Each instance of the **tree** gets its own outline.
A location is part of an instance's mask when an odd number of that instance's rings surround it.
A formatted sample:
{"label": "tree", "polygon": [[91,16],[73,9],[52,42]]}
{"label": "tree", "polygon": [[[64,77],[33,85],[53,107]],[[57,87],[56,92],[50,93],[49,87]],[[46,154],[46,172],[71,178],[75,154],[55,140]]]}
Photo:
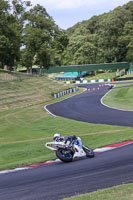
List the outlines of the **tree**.
{"label": "tree", "polygon": [[97,39],[97,35],[96,34],[90,35],[92,34],[84,35],[80,35],[79,32],[75,32],[75,34],[70,39],[70,40],[69,44],[67,48],[67,52],[69,52],[69,55],[68,55],[70,62],[70,64],[81,64],[92,63],[96,62],[96,55],[97,49],[95,43]]}
{"label": "tree", "polygon": [[129,21],[125,24],[124,29],[124,35],[123,39],[125,42],[127,50],[126,59],[127,60],[131,62],[133,62],[133,21]]}
{"label": "tree", "polygon": [[133,2],[131,1],[123,6],[120,6],[108,13],[103,14],[98,16],[94,16],[90,19],[76,24],[70,28],[66,31],[69,37],[69,42],[68,46],[65,51],[65,54],[63,62],[66,64],[91,63],[98,63],[113,62],[132,61],[132,55],[133,51],[132,49],[133,39],[132,34],[133,36],[133,30],[132,26],[133,20]]}
{"label": "tree", "polygon": [[9,60],[9,57],[8,52],[10,48],[10,42],[8,37],[7,36],[7,30],[8,24],[9,12],[10,6],[8,2],[8,1],[1,0],[0,3],[0,20],[1,18],[0,23],[0,63],[1,67],[4,67],[4,65],[8,64]]}
{"label": "tree", "polygon": [[1,37],[0,44],[0,56],[1,66],[2,68],[5,64],[6,65],[9,67],[10,70],[13,66],[15,66],[19,60],[20,56],[21,38],[21,36],[23,25],[21,18],[23,14],[25,9],[24,7],[25,3],[24,3],[20,0],[19,1],[17,0],[12,1],[12,4],[9,4],[8,1],[1,0],[0,9],[0,19],[1,17],[0,26],[0,39]]}
{"label": "tree", "polygon": [[[38,65],[42,72],[42,68],[47,68],[55,64],[60,65],[61,63],[61,56],[60,56],[66,46],[68,42],[66,34],[61,30],[58,27],[54,22],[51,16],[47,13],[46,9],[41,6],[41,5],[37,4],[37,5],[25,13],[25,18],[26,24],[23,33],[23,41],[25,48],[25,53],[29,54],[28,51],[29,49],[31,57],[34,62],[34,63]],[[21,54],[23,55],[27,56],[25,54]],[[26,67],[26,63],[25,62],[25,65]],[[27,60],[23,59],[24,60],[26,61]]]}

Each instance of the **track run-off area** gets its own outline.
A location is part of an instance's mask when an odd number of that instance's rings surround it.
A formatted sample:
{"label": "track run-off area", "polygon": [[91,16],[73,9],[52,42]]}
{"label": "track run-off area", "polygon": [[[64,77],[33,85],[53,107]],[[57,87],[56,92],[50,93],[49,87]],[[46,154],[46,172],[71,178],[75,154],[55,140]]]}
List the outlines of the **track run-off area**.
{"label": "track run-off area", "polygon": [[[125,183],[133,183],[133,158],[132,154],[133,150],[133,143],[128,143],[130,144],[117,148],[115,148],[110,151],[106,151],[102,153],[98,153],[93,159],[83,158],[77,159],[70,163],[57,162],[57,163],[50,165],[42,166],[33,168],[29,170],[22,170],[11,173],[3,174],[0,175],[0,200],[38,200],[58,200],[67,197],[85,193],[95,191],[99,189],[106,188],[117,185]],[[106,107],[101,102],[102,97],[109,91],[108,85],[99,89],[97,84],[91,85],[81,85],[86,88],[86,91],[77,95],[54,104],[48,105],[46,107],[49,112],[55,116],[60,116],[80,121],[83,121],[91,123],[106,124],[126,126],[133,126],[133,112],[126,111],[122,111]],[[92,90],[87,90],[90,88]]]}

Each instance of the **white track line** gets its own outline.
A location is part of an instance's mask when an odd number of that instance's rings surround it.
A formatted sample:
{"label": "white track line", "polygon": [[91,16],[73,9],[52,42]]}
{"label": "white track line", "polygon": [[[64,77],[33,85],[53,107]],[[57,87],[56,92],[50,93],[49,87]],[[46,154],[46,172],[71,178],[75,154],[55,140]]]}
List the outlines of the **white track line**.
{"label": "white track line", "polygon": [[55,115],[46,108],[48,107],[46,106],[51,105],[53,104],[48,104],[43,107],[45,108],[44,109],[51,115],[55,117],[57,116]]}
{"label": "white track line", "polygon": [[112,150],[118,147],[104,147],[102,148],[96,148],[94,151],[94,152],[99,153],[107,151]]}
{"label": "white track line", "polygon": [[17,168],[9,170],[6,170],[0,171],[0,175],[3,174],[12,173],[13,172],[20,171],[24,170],[31,169],[31,167],[24,167],[22,168]]}

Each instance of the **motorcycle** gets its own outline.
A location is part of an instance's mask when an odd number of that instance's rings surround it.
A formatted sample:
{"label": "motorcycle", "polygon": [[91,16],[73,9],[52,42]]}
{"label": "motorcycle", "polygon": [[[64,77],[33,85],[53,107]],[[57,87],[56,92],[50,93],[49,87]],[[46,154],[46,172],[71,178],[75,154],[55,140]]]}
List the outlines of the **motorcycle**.
{"label": "motorcycle", "polygon": [[63,141],[61,142],[49,142],[45,144],[46,148],[47,148],[55,152],[58,159],[59,158],[61,161],[66,162],[72,162],[74,158],[78,157],[82,157],[85,156],[89,158],[93,158],[95,155],[93,150],[83,145],[81,146],[79,146],[75,144],[68,144]]}

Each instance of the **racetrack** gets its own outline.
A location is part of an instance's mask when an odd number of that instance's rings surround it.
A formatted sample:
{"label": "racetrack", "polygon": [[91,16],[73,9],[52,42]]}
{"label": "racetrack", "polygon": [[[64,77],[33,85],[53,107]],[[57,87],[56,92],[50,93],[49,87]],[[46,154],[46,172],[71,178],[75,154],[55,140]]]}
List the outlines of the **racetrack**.
{"label": "racetrack", "polygon": [[[98,90],[97,91],[98,85],[98,84],[85,84],[80,87],[84,87],[87,89],[86,91],[82,93],[72,97],[56,103],[49,105],[47,105],[47,109],[53,114],[59,116],[76,120],[90,123],[105,124],[113,125],[128,126],[133,126],[133,111],[123,111],[110,108],[107,107],[101,104],[101,98],[109,91],[108,87],[102,87]],[[91,91],[88,92],[88,87],[89,88],[91,88]],[[93,91],[92,92],[92,88],[95,88],[95,91]]]}
{"label": "racetrack", "polygon": [[[27,170],[12,172],[14,173],[2,174],[0,176],[0,200],[46,200],[58,200],[67,197],[89,192],[96,191],[96,190],[113,186],[125,183],[129,183],[133,182],[133,158],[132,154],[133,150],[133,144],[129,144],[129,145],[115,149],[113,150],[98,154],[92,159],[85,158],[76,160],[71,163],[60,163],[47,166],[43,166]],[[57,115],[77,120],[84,121],[92,123],[97,123],[117,125],[133,126],[133,112],[120,111],[108,108],[104,106],[100,103],[100,100],[104,94],[108,91],[108,87],[103,87],[98,91],[84,92],[73,97],[54,104],[46,106],[51,112]],[[98,86],[95,84],[90,86],[93,88]],[[85,88],[89,86],[84,85]]]}
{"label": "racetrack", "polygon": [[78,160],[71,163],[61,163],[53,165],[46,166],[34,168],[30,170],[26,170],[7,174],[0,175],[0,200],[39,200],[56,200],[71,196],[89,192],[104,188],[124,183],[128,183],[133,182],[133,161],[132,156],[133,148],[133,144],[122,147],[109,151],[103,153],[97,154],[95,158],[89,159]]}

